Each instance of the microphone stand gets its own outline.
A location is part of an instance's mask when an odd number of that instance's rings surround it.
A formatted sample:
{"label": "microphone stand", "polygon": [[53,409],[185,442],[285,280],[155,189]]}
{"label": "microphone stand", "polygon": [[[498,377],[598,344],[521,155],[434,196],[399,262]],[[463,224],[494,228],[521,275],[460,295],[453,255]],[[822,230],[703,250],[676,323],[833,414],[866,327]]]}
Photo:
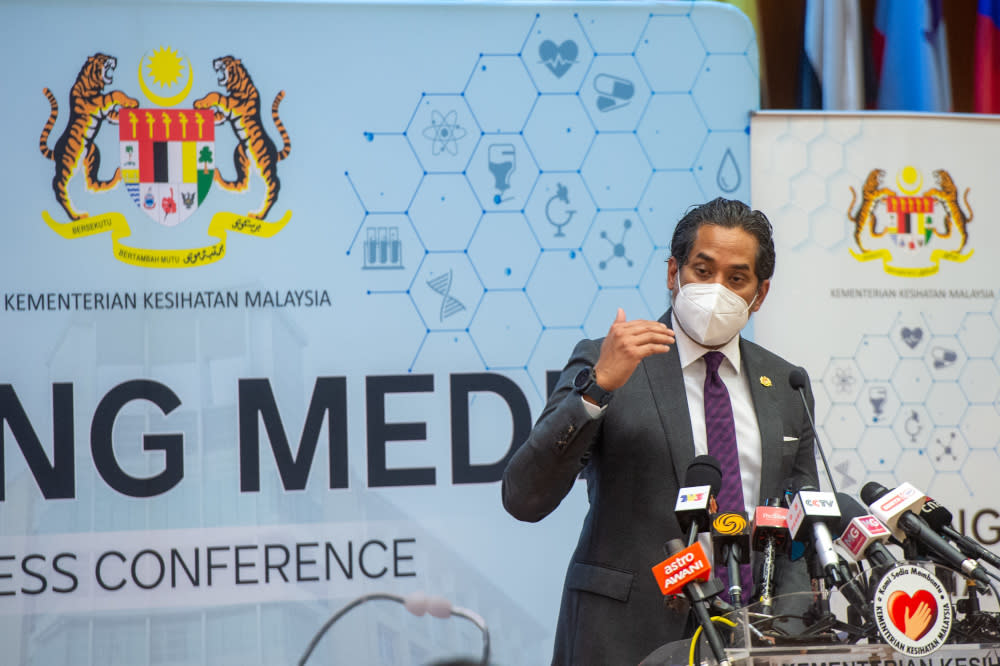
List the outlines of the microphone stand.
{"label": "microphone stand", "polygon": [[760,604],[762,613],[770,616],[773,612],[773,607],[774,595],[773,597],[776,553],[775,539],[772,537],[768,537],[765,542],[763,552],[764,556],[763,560],[764,564],[761,574],[761,593]]}
{"label": "microphone stand", "polygon": [[[690,607],[700,627],[719,666],[732,666],[726,654],[722,639],[712,622],[708,609],[709,605],[708,601],[709,597],[699,582],[693,581],[684,586],[683,593],[690,603]],[[681,539],[670,539],[666,545],[666,550],[672,556],[685,548]]]}
{"label": "microphone stand", "polygon": [[739,560],[740,558],[739,546],[735,544],[731,544],[726,547],[726,561],[727,571],[730,582],[729,592],[732,605],[739,609],[743,605],[742,600],[742,585]]}
{"label": "microphone stand", "polygon": [[996,613],[982,611],[979,599],[981,592],[978,585],[975,581],[969,580],[967,588],[967,598],[958,600],[956,604],[956,610],[966,616],[955,625],[954,635],[961,636],[960,640],[968,642],[981,642],[986,643],[1000,641],[1000,616]]}

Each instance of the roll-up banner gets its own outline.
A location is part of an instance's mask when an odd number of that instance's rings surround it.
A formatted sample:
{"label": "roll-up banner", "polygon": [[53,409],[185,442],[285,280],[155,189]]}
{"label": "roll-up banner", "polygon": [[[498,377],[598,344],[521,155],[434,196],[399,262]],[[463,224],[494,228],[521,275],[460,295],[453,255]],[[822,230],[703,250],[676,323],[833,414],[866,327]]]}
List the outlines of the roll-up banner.
{"label": "roll-up banner", "polygon": [[951,509],[954,528],[994,548],[1000,539],[1000,329],[1000,224],[1000,199],[994,154],[1000,145],[1000,117],[958,115],[765,113],[752,118],[753,204],[768,214],[775,227],[778,266],[768,301],[756,321],[757,340],[807,367],[816,397],[817,422],[838,489],[853,495],[869,480],[890,488],[907,481]]}
{"label": "roll-up banner", "polygon": [[[518,524],[501,507],[499,481],[507,460],[529,431],[576,340],[604,335],[619,306],[631,317],[657,318],[666,308],[665,261],[673,225],[688,206],[721,195],[749,200],[749,113],[758,107],[757,45],[748,19],[719,3],[559,3],[83,2],[36,0],[0,4],[4,146],[0,177],[6,210],[0,236],[0,641],[4,664],[294,664],[327,618],[368,594],[438,596],[484,619],[496,664],[548,663],[563,576],[587,503],[581,486],[541,525]],[[373,599],[334,622],[312,656],[319,663],[419,664],[482,652],[482,633],[472,622],[413,615],[391,600]]]}

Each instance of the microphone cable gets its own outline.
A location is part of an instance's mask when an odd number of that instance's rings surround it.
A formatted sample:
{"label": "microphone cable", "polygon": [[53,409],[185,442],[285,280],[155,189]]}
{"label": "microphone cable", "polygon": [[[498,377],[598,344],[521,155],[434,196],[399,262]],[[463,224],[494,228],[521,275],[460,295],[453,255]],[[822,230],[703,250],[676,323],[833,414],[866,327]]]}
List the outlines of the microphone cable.
{"label": "microphone cable", "polygon": [[427,613],[442,619],[452,616],[462,617],[470,621],[479,628],[483,636],[483,650],[481,658],[481,666],[487,666],[489,660],[490,644],[489,632],[482,617],[473,611],[452,605],[449,601],[440,597],[429,597],[419,593],[412,594],[405,597],[388,593],[369,593],[354,599],[331,616],[315,634],[298,662],[298,666],[304,666],[321,639],[333,624],[354,608],[368,601],[377,600],[388,600],[400,603],[414,615],[421,616]]}
{"label": "microphone cable", "polygon": [[[698,646],[698,640],[703,628],[700,624],[696,629],[690,640],[689,659],[689,666],[693,666],[700,661],[700,656]],[[709,621],[716,623],[725,624],[732,628],[737,628],[736,622],[720,616],[711,616]]]}
{"label": "microphone cable", "polygon": [[808,382],[806,370],[800,367],[796,367],[791,370],[789,374],[789,383],[791,387],[799,393],[808,422],[813,435],[816,448],[820,453],[824,468],[832,490],[835,495],[838,492],[823,448],[820,442],[819,435],[812,412],[809,407],[805,393],[805,389]]}

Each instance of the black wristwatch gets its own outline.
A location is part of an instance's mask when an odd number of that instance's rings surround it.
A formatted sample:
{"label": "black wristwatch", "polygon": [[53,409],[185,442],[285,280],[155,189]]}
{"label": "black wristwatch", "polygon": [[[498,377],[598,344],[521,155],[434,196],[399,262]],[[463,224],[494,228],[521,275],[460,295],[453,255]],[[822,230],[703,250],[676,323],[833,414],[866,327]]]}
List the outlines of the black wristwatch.
{"label": "black wristwatch", "polygon": [[597,384],[595,372],[593,367],[586,367],[581,370],[574,379],[574,390],[581,395],[590,397],[598,406],[603,407],[607,405],[612,398],[613,392],[606,390]]}

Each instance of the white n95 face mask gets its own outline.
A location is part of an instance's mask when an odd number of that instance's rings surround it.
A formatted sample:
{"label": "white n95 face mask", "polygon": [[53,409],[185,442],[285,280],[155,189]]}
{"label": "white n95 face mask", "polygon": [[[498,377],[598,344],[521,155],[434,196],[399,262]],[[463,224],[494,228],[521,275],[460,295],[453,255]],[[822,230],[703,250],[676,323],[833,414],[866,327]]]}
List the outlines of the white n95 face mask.
{"label": "white n95 face mask", "polygon": [[712,347],[724,344],[737,335],[747,323],[750,309],[758,296],[748,306],[743,298],[719,283],[688,283],[680,286],[673,304],[673,311],[685,333],[702,345]]}

